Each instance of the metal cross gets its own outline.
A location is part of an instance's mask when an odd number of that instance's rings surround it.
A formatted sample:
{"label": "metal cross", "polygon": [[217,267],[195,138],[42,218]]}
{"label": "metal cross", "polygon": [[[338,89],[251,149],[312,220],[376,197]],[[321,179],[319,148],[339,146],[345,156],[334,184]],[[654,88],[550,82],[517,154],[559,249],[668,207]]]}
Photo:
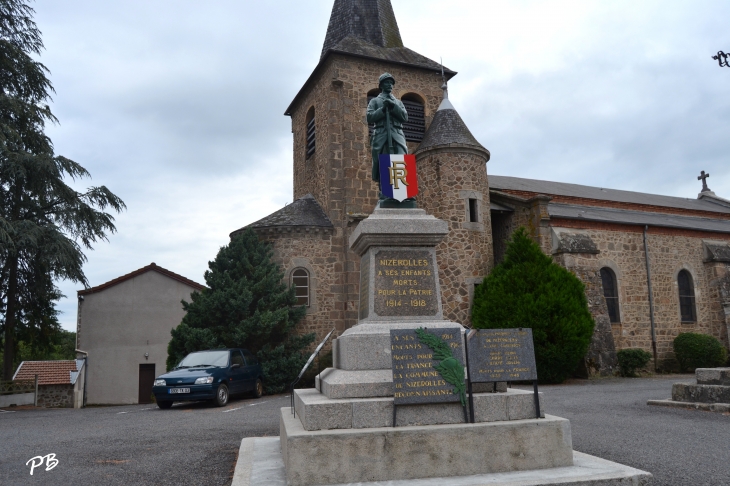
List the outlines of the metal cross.
{"label": "metal cross", "polygon": [[711,176],[708,172],[706,175],[705,171],[701,171],[701,175],[696,179],[701,180],[702,180],[703,187],[701,192],[706,192],[711,190],[707,187],[706,179]]}
{"label": "metal cross", "polygon": [[713,56],[712,57],[713,60],[717,60],[719,64],[720,67],[730,67],[730,64],[728,63],[728,59],[730,56],[730,54],[727,54],[722,51],[718,51],[717,55]]}

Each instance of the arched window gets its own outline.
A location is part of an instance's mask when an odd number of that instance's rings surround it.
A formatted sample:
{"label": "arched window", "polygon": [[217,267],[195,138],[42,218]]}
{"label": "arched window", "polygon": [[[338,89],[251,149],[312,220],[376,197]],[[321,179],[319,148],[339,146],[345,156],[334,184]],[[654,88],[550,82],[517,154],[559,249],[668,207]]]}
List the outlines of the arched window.
{"label": "arched window", "polygon": [[314,107],[311,107],[308,112],[305,119],[306,121],[306,157],[307,159],[315,153],[316,145],[315,115]]}
{"label": "arched window", "polygon": [[682,322],[696,322],[696,313],[694,287],[692,277],[690,273],[686,270],[681,270],[678,274],[677,279],[679,296],[681,319]]}
{"label": "arched window", "polygon": [[304,268],[297,268],[292,273],[292,284],[295,288],[295,294],[297,298],[297,305],[301,305],[310,306],[310,282],[309,273]]}
{"label": "arched window", "polygon": [[422,142],[425,132],[425,116],[424,103],[421,97],[412,93],[408,93],[403,95],[401,100],[403,103],[408,115],[408,121],[403,126],[404,135],[407,141],[416,142]]}
{"label": "arched window", "polygon": [[611,323],[620,323],[620,318],[618,296],[618,290],[617,281],[614,271],[607,267],[603,267],[600,271],[603,287],[603,291],[607,306],[610,320]]}

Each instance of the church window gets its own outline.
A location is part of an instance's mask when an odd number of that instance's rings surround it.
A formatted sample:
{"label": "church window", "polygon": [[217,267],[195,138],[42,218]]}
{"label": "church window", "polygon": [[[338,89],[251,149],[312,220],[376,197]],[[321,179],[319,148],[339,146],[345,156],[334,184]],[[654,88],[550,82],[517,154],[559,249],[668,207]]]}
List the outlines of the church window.
{"label": "church window", "polygon": [[307,159],[315,153],[316,143],[315,116],[314,106],[308,112],[306,118],[306,157]]}
{"label": "church window", "polygon": [[696,322],[696,313],[694,287],[692,277],[690,273],[686,270],[681,270],[677,277],[681,318],[681,322]]}
{"label": "church window", "polygon": [[478,213],[478,200],[475,198],[468,198],[469,212],[469,222],[475,223],[479,222]]}
{"label": "church window", "polygon": [[619,323],[620,321],[619,305],[617,280],[614,271],[607,267],[603,267],[600,271],[603,287],[603,291],[607,306],[610,320],[611,323]]}
{"label": "church window", "polygon": [[297,305],[301,305],[310,306],[310,282],[309,273],[304,268],[297,268],[292,273],[292,284],[295,288],[295,293],[297,300]]}
{"label": "church window", "polygon": [[403,95],[401,100],[408,114],[408,121],[403,124],[403,130],[406,140],[410,142],[422,142],[425,132],[425,116],[424,103],[420,96],[410,93]]}

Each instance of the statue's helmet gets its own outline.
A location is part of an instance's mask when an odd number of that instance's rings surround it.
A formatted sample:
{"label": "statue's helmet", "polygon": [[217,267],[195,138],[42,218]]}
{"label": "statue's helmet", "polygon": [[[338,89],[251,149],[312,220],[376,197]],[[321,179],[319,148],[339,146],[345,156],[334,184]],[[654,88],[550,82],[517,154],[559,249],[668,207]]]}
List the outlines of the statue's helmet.
{"label": "statue's helmet", "polygon": [[394,86],[396,82],[394,77],[389,73],[385,72],[387,73],[383,73],[379,78],[379,86],[381,86],[383,82],[387,79],[390,79],[392,82]]}

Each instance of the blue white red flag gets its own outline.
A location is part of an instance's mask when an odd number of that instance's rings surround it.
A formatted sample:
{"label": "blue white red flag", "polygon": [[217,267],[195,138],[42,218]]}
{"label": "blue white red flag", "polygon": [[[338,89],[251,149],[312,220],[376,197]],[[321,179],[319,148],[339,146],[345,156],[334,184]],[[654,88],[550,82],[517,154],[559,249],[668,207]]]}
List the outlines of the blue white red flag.
{"label": "blue white red flag", "polygon": [[411,154],[382,154],[379,156],[380,168],[381,192],[386,196],[401,201],[418,195],[418,182],[417,177],[415,155]]}

